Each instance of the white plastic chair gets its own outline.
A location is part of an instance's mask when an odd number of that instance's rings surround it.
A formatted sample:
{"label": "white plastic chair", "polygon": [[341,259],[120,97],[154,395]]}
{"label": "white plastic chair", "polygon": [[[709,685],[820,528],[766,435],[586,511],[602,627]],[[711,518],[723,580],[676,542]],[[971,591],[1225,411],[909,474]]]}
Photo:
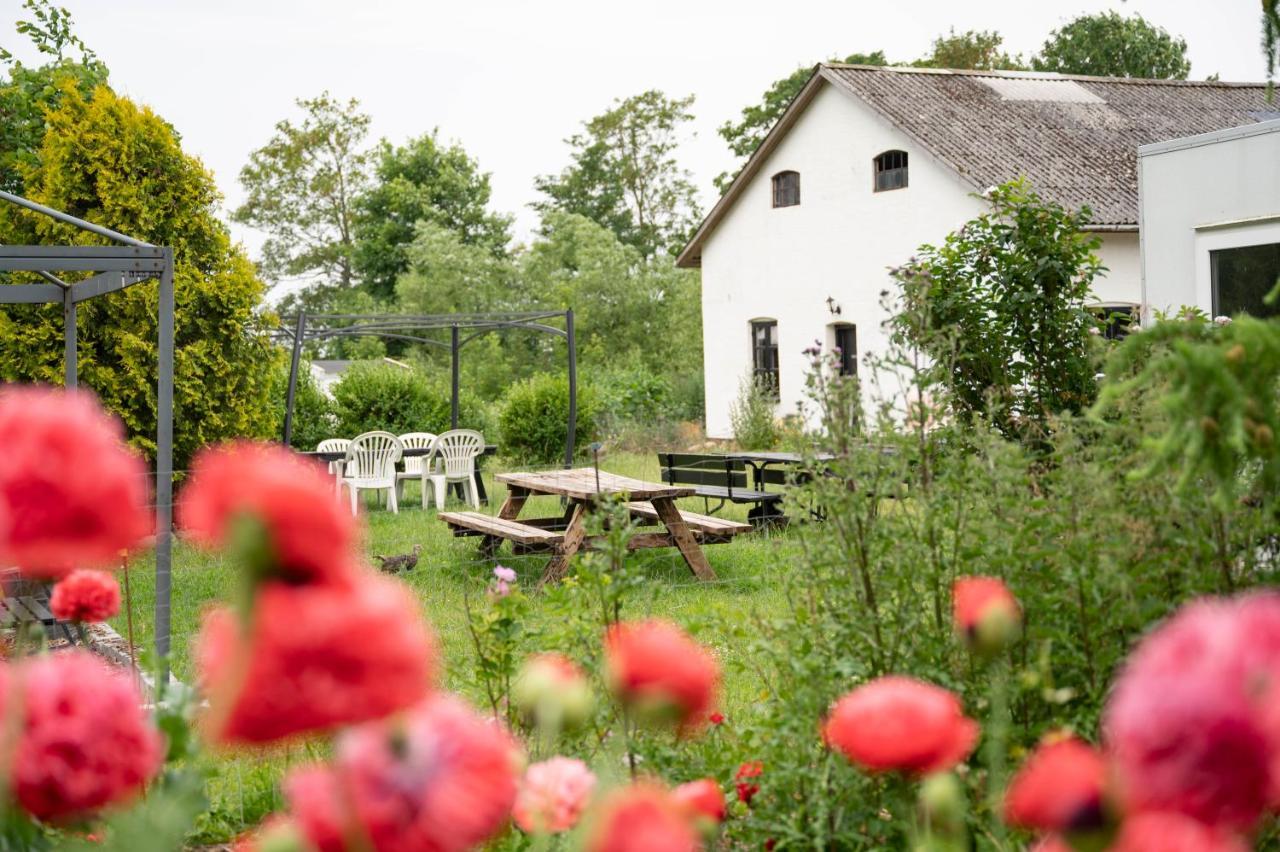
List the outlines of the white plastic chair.
{"label": "white plastic chair", "polygon": [[[336,438],[322,440],[316,447],[317,452],[345,452],[351,444],[350,439]],[[328,462],[328,471],[334,478],[335,495],[341,496],[342,481],[344,466],[344,460],[337,460]]]}
{"label": "white plastic chair", "polygon": [[342,483],[350,492],[351,508],[354,516],[357,509],[357,491],[362,490],[386,491],[388,506],[393,512],[398,513],[398,504],[396,492],[396,466],[402,457],[403,447],[396,435],[382,431],[372,431],[358,436],[351,441],[346,453]]}
{"label": "white plastic chair", "polygon": [[476,474],[475,459],[483,453],[485,445],[482,434],[473,430],[452,430],[439,434],[434,445],[434,455],[442,462],[443,472],[430,471],[426,474],[432,483],[438,508],[444,508],[448,484],[462,483],[469,503],[475,508],[479,509],[479,497],[475,478]]}
{"label": "white plastic chair", "polygon": [[[403,457],[403,469],[397,473],[397,500],[403,500],[403,482],[407,479],[417,479],[421,482],[422,505],[425,509],[430,503],[430,492],[429,483],[426,473],[434,468],[434,451],[425,456]],[[405,449],[431,449],[437,437],[434,433],[413,432],[400,435],[399,439]]]}

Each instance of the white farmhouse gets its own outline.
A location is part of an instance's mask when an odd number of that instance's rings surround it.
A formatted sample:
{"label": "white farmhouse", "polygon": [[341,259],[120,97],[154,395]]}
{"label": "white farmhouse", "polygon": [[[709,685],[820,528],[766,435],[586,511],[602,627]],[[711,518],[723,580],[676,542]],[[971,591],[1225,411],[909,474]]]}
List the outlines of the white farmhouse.
{"label": "white farmhouse", "polygon": [[684,267],[701,267],[707,431],[711,437],[730,437],[729,411],[744,376],[755,373],[777,384],[780,414],[792,413],[802,398],[807,348],[816,340],[841,350],[851,371],[861,354],[886,350],[881,293],[893,284],[887,270],[906,262],[921,244],[937,242],[985,209],[976,192],[1022,175],[1044,196],[1069,207],[1090,206],[1103,244],[1099,254],[1110,273],[1095,286],[1097,303],[1136,305],[1141,301],[1136,150],[1141,144],[1259,121],[1267,109],[1263,85],[1073,77],[1041,73],[956,71],[822,64],[701,225],[677,261]]}
{"label": "white farmhouse", "polygon": [[1138,149],[1143,273],[1143,303],[1150,311],[1173,312],[1184,306],[1195,306],[1214,316],[1244,312],[1256,315],[1280,315],[1278,307],[1265,305],[1263,299],[1280,278],[1280,120],[1273,120],[1144,146]]}

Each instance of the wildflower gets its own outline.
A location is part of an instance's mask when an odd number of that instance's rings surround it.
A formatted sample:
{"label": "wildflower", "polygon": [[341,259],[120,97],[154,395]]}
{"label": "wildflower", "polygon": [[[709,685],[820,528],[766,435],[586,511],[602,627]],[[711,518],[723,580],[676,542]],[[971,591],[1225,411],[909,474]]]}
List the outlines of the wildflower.
{"label": "wildflower", "polygon": [[1228,831],[1203,824],[1183,814],[1153,811],[1137,814],[1126,819],[1114,844],[1110,848],[1111,852],[1247,852],[1249,845]]}
{"label": "wildflower", "polygon": [[1121,798],[1127,812],[1152,810],[1181,813],[1210,825],[1249,831],[1280,791],[1280,720],[1273,709],[1280,697],[1276,687],[1280,672],[1280,594],[1260,593],[1233,599],[1205,599],[1186,606],[1142,641],[1121,672],[1104,712],[1103,732],[1115,766]]}
{"label": "wildflower", "polygon": [[293,586],[273,581],[262,586],[248,621],[226,607],[208,613],[197,643],[197,667],[211,706],[207,719],[215,741],[261,743],[296,734],[374,719],[415,704],[431,691],[437,656],[434,641],[419,614],[416,598],[397,581],[353,568],[351,583]]}
{"label": "wildflower", "polygon": [[459,852],[482,844],[504,826],[515,802],[520,752],[509,734],[452,697],[438,696],[424,702],[402,716],[349,729],[339,739],[333,764],[298,769],[285,780],[285,793],[297,824],[318,852],[346,852],[351,838],[359,838],[360,848],[389,852]]}
{"label": "wildflower", "polygon": [[593,814],[585,845],[586,852],[651,852],[656,849],[665,852],[696,852],[700,847],[697,835],[679,805],[667,791],[649,782],[639,782],[610,793]]}
{"label": "wildflower", "polygon": [[107,620],[119,612],[121,600],[119,585],[112,575],[103,571],[91,569],[77,569],[64,576],[55,586],[50,599],[50,609],[57,618],[64,621],[85,622],[99,622]]}
{"label": "wildflower", "polygon": [[853,762],[870,771],[896,770],[919,774],[949,769],[970,754],[978,735],[978,725],[963,715],[958,697],[945,689],[904,676],[885,676],[858,687],[836,702],[824,727],[825,740]]}
{"label": "wildflower", "polygon": [[0,563],[17,565],[26,577],[55,580],[76,567],[111,565],[123,550],[134,549],[153,529],[147,505],[147,471],[142,459],[126,446],[121,423],[104,412],[90,393],[43,388],[10,386],[0,391],[0,443],[5,449],[5,464],[0,467]]}
{"label": "wildflower", "polygon": [[684,728],[694,727],[704,721],[714,700],[719,680],[719,668],[709,651],[689,638],[678,626],[661,620],[616,624],[605,637],[605,654],[609,680],[616,695],[643,719],[674,719]]}
{"label": "wildflower", "polygon": [[526,770],[518,788],[513,811],[514,822],[523,830],[532,833],[560,833],[573,828],[577,823],[596,785],[596,777],[582,760],[559,756],[530,765]]}
{"label": "wildflower", "polygon": [[737,800],[748,806],[760,789],[759,785],[750,780],[761,776],[764,768],[762,761],[749,761],[741,764],[736,771],[734,776]]}
{"label": "wildflower", "polygon": [[21,808],[41,820],[58,821],[84,817],[108,805],[131,800],[158,771],[163,757],[161,736],[150,723],[135,686],[128,677],[86,651],[74,650],[25,660],[2,671],[5,714],[21,713],[22,727],[12,758],[10,785]]}
{"label": "wildflower", "polygon": [[721,726],[725,721],[725,716],[719,712],[713,712],[707,717],[710,724],[714,726]]}
{"label": "wildflower", "polygon": [[1036,750],[1014,777],[1006,791],[1004,810],[1006,822],[1014,826],[1064,834],[1104,830],[1109,821],[1104,793],[1106,773],[1105,759],[1098,751],[1077,739],[1069,737],[1042,746]]}
{"label": "wildflower", "polygon": [[493,574],[496,579],[503,582],[514,583],[517,581],[517,573],[512,569],[501,566],[496,566],[493,571]]}
{"label": "wildflower", "polygon": [[1016,639],[1020,631],[1021,614],[1017,601],[1002,580],[994,577],[971,576],[958,578],[953,585],[953,617],[957,631],[971,648],[983,654],[996,653]]}
{"label": "wildflower", "polygon": [[706,831],[711,831],[724,821],[727,812],[724,794],[719,785],[714,779],[704,778],[677,786],[672,792],[672,797],[690,819]]}
{"label": "wildflower", "polygon": [[585,723],[592,713],[595,701],[591,687],[584,673],[573,661],[562,655],[554,653],[543,653],[529,658],[518,673],[512,689],[512,701],[525,717],[540,727],[557,730],[561,727],[573,728]]}
{"label": "wildflower", "polygon": [[198,545],[221,548],[236,539],[258,579],[280,578],[293,583],[329,580],[352,564],[358,535],[356,521],[333,495],[333,481],[320,466],[282,446],[247,442],[240,442],[200,452],[194,463],[190,482],[183,491],[178,507],[178,524]]}

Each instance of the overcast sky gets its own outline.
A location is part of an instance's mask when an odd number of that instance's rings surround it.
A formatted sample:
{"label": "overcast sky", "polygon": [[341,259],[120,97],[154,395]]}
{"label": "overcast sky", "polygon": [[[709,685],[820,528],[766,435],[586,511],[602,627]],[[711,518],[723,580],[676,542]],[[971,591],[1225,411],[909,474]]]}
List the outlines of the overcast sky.
{"label": "overcast sky", "polygon": [[[526,237],[537,221],[529,209],[535,175],[558,171],[568,160],[563,139],[616,98],[656,87],[672,95],[696,95],[696,121],[682,155],[708,207],[715,200],[711,179],[733,163],[715,129],[781,76],[827,57],[882,49],[891,60],[916,58],[947,28],[999,30],[1010,52],[1033,53],[1051,29],[1081,13],[1110,9],[1139,14],[1188,40],[1193,79],[1218,73],[1223,80],[1262,80],[1259,0],[905,0],[780,2],[776,0],[660,0],[626,4],[597,0],[234,0],[56,0],[72,12],[79,34],[109,64],[115,88],[155,109],[181,132],[185,150],[199,157],[213,172],[230,208],[243,196],[236,178],[250,151],[268,140],[275,122],[294,113],[293,99],[323,92],[359,99],[372,118],[372,135],[398,142],[438,127],[443,137],[459,141],[492,177],[495,208],[517,214],[517,236]],[[0,0],[0,42],[30,60],[11,23],[21,16],[19,0]],[[235,225],[234,233],[255,253],[261,237]]]}

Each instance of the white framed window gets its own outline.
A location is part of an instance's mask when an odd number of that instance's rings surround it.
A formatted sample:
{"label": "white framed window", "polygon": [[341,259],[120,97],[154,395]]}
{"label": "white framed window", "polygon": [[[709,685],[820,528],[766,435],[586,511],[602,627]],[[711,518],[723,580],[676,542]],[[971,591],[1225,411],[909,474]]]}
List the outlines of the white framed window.
{"label": "white framed window", "polygon": [[1213,316],[1228,316],[1242,312],[1257,316],[1280,316],[1280,305],[1266,306],[1263,300],[1280,279],[1280,221],[1268,221],[1207,228],[1198,231],[1195,238],[1196,288],[1196,305]]}

